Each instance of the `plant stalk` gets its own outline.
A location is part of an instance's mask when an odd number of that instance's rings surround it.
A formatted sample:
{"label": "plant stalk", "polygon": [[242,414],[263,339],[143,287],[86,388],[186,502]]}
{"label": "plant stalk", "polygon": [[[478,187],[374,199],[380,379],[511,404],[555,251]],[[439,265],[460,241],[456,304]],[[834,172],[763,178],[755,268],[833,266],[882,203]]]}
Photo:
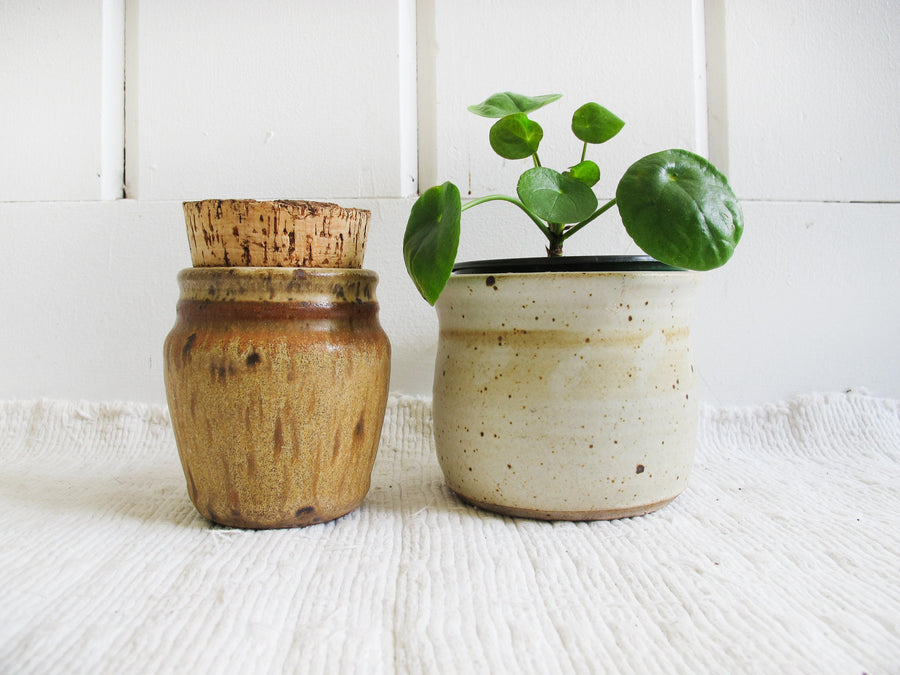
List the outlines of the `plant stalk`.
{"label": "plant stalk", "polygon": [[568,229],[562,236],[563,241],[575,233],[611,208],[616,204],[616,199],[614,198],[595,211],[591,216]]}
{"label": "plant stalk", "polygon": [[563,254],[563,246],[565,239],[564,233],[566,227],[561,223],[549,223],[548,229],[552,236],[548,237],[549,243],[547,250],[548,257],[561,257]]}
{"label": "plant stalk", "polygon": [[527,214],[546,237],[552,242],[554,239],[554,235],[547,226],[530,211],[525,206],[521,201],[505,195],[490,195],[475,199],[462,205],[461,213],[479,204],[491,201],[506,201],[517,206]]}

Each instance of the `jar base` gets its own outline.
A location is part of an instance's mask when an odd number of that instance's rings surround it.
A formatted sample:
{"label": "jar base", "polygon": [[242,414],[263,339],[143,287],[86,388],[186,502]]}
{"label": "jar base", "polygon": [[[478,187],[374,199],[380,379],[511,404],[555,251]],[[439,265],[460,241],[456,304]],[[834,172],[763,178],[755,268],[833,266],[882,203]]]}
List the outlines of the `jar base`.
{"label": "jar base", "polygon": [[194,504],[201,516],[212,523],[224,527],[253,530],[301,528],[327,523],[342,518],[357,509],[362,504],[363,498],[342,508],[326,513],[317,511],[312,507],[308,507],[298,510],[296,514],[289,516],[270,518],[260,518],[233,512],[222,515]]}

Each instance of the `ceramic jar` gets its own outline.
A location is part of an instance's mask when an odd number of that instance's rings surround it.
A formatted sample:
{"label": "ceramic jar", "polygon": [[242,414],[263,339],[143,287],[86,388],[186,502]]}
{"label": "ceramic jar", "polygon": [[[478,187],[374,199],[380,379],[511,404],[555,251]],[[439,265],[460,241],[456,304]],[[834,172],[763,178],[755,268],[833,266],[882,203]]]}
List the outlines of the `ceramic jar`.
{"label": "ceramic jar", "polygon": [[[610,519],[645,514],[666,505],[687,487],[697,440],[697,400],[688,321],[697,274],[668,267],[645,258],[562,258],[578,271],[532,271],[506,270],[496,262],[470,264],[464,273],[454,273],[436,304],[440,329],[434,384],[434,424],[437,455],[448,486],[467,502],[507,515],[556,520]],[[536,259],[537,269],[546,269],[546,259]]]}
{"label": "ceramic jar", "polygon": [[188,268],[179,274],[180,295],[176,322],[164,345],[166,390],[177,445],[191,501],[205,518],[224,525],[257,528],[302,526],[332,520],[358,507],[368,490],[388,395],[390,359],[389,341],[379,322],[375,272],[345,269],[233,268]]}

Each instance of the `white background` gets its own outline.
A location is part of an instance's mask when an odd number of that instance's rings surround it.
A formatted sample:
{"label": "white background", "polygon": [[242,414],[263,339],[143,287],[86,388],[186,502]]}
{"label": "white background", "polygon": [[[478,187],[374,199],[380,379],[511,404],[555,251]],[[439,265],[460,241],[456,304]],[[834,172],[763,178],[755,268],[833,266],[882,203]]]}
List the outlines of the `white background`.
{"label": "white background", "polygon": [[[177,270],[190,265],[180,201],[214,197],[323,199],[374,211],[365,266],[379,272],[382,321],[393,343],[393,390],[429,395],[437,330],[434,311],[415,294],[400,255],[403,229],[417,190],[450,179],[470,196],[512,191],[523,164],[498,159],[487,145],[488,122],[464,110],[498,90],[565,96],[534,116],[544,127],[543,163],[563,168],[578,158],[567,124],[575,107],[592,99],[626,120],[624,132],[591,155],[604,171],[597,192],[610,197],[623,170],[642,154],[679,146],[707,155],[727,174],[746,211],[746,234],[731,264],[705,275],[693,328],[702,399],[713,404],[762,403],[810,391],[864,389],[875,395],[900,397],[900,121],[900,5],[893,0],[647,0],[631,2],[599,0],[339,0],[196,0],[190,3],[142,0],[0,0],[0,398],[52,397],[163,402],[162,343],[174,320]],[[511,205],[493,203],[465,213],[460,259],[542,254],[541,235]],[[635,253],[614,211],[571,240],[568,253]]]}

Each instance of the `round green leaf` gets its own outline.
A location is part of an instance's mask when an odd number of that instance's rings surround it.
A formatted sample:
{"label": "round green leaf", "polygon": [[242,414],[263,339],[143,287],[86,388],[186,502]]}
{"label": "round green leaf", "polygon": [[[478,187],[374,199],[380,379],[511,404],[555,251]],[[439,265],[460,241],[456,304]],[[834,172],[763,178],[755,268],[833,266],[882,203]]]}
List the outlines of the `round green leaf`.
{"label": "round green leaf", "polygon": [[498,118],[517,113],[526,113],[540,108],[560,98],[562,94],[543,95],[530,97],[510,92],[501,92],[493,95],[480,104],[468,106],[469,111],[480,116],[490,118]]}
{"label": "round green leaf", "polygon": [[572,121],[572,130],[576,137],[585,142],[595,144],[606,142],[617,134],[624,126],[625,122],[608,110],[596,103],[591,102],[582,106],[575,111]]}
{"label": "round green leaf", "polygon": [[421,195],[413,206],[408,220],[403,243],[403,253],[407,271],[421,294],[431,305],[435,303],[451,274],[457,252],[460,234],[461,200],[458,187],[446,181],[443,185],[432,187]]}
{"label": "round green leaf", "polygon": [[553,223],[576,223],[589,217],[597,207],[597,199],[592,190],[583,183],[546,167],[537,167],[524,172],[518,181],[517,192],[523,204],[538,217]]}
{"label": "round green leaf", "polygon": [[589,160],[585,160],[574,166],[570,167],[568,171],[562,173],[563,175],[568,176],[584,184],[588,187],[592,187],[600,180],[600,170],[598,166],[595,162]]}
{"label": "round green leaf", "polygon": [[626,171],[617,188],[616,199],[622,220],[628,233],[640,248],[661,262],[688,269],[705,270],[716,268],[728,261],[741,237],[743,229],[742,209],[726,178],[707,160],[685,150],[672,149],[649,155],[637,161]]}
{"label": "round green leaf", "polygon": [[529,157],[537,151],[543,135],[543,129],[537,123],[531,120],[523,113],[517,113],[500,118],[491,128],[489,137],[491,146],[498,155],[507,159],[521,159]]}

